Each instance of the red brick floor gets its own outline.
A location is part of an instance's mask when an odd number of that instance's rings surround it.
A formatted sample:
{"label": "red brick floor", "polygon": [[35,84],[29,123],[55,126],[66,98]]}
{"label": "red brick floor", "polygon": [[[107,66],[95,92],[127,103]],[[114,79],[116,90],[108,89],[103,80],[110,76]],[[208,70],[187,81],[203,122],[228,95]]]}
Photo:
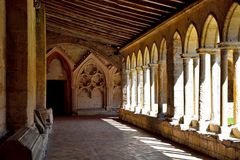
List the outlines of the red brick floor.
{"label": "red brick floor", "polygon": [[106,117],[98,117],[67,117],[55,118],[52,134],[50,133],[47,156],[46,160],[166,160],[170,159],[183,160],[196,160],[200,159],[207,160],[210,158],[189,149],[173,143],[161,137],[156,136],[140,129],[120,121],[116,118]]}

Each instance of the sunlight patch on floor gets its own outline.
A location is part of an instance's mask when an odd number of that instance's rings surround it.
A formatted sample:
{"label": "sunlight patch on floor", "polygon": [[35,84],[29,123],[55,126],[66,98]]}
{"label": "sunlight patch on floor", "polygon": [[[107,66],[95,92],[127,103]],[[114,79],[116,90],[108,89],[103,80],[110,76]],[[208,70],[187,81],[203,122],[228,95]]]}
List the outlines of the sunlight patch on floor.
{"label": "sunlight patch on floor", "polygon": [[133,131],[133,132],[137,130],[131,128],[126,125],[120,123],[114,120],[110,119],[101,119],[104,121],[108,123],[122,131]]}

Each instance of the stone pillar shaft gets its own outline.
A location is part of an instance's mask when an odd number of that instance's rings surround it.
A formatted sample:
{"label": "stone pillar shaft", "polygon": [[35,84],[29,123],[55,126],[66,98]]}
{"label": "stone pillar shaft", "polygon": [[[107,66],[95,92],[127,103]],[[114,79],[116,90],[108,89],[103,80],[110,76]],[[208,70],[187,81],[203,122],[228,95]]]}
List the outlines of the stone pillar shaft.
{"label": "stone pillar shaft", "polygon": [[36,62],[37,69],[36,73],[37,79],[37,100],[36,105],[37,109],[46,109],[46,23],[45,6],[43,2],[41,5],[41,8],[36,11],[36,46],[37,64]]}
{"label": "stone pillar shaft", "polygon": [[131,111],[135,111],[136,105],[137,107],[137,78],[136,71],[137,70],[133,69],[131,71],[131,85],[132,83],[131,88]]}
{"label": "stone pillar shaft", "polygon": [[157,90],[158,92],[157,88],[158,90],[158,64],[150,64],[151,74],[151,111],[150,115],[154,117],[157,117],[158,111],[158,95]]}
{"label": "stone pillar shaft", "polygon": [[240,124],[240,49],[235,49],[233,53],[234,63],[234,120],[235,124]]}
{"label": "stone pillar shaft", "polygon": [[34,110],[36,107],[36,42],[36,15],[34,6],[32,0],[13,0],[11,1],[6,1],[6,6],[7,12],[6,16],[7,22],[6,30],[7,28],[7,48],[6,57],[7,71],[6,76],[7,82],[6,86],[7,94],[7,110],[8,108],[7,117],[8,130],[15,131],[22,127],[27,126],[33,125],[34,121]]}
{"label": "stone pillar shaft", "polygon": [[194,107],[193,86],[193,59],[184,59],[184,91],[184,117],[189,117],[184,119],[192,118],[194,113]]}
{"label": "stone pillar shaft", "polygon": [[200,75],[199,82],[200,84],[199,89],[200,93],[199,102],[199,120],[201,121],[210,120],[211,107],[211,91],[210,74],[210,55],[206,53],[200,53]]}
{"label": "stone pillar shaft", "polygon": [[194,101],[194,119],[196,120],[198,119],[199,109],[198,110],[199,106],[199,58],[194,58],[193,61],[193,83],[194,93],[193,97]]}
{"label": "stone pillar shaft", "polygon": [[130,75],[130,71],[128,70],[126,70],[126,81],[127,79],[126,84],[127,82],[126,86],[127,90],[126,88],[127,97],[127,101],[126,108],[124,109],[129,110],[130,110],[131,98],[131,86],[130,82],[131,84]]}
{"label": "stone pillar shaft", "polygon": [[212,123],[217,124],[219,125],[220,123],[220,69],[220,57],[218,53],[216,53],[211,55],[211,84],[212,88],[211,88],[212,108],[212,112],[211,119]]}
{"label": "stone pillar shaft", "polygon": [[137,106],[136,113],[140,113],[143,107],[143,71],[141,67],[137,67],[136,70],[137,68],[137,98],[138,98],[137,102]]}
{"label": "stone pillar shaft", "polygon": [[221,49],[221,109],[220,107],[221,115],[221,120],[220,122],[223,127],[227,127],[228,123],[228,50],[226,49]]}
{"label": "stone pillar shaft", "polygon": [[142,112],[143,114],[147,114],[148,115],[150,111],[150,71],[148,66],[143,66],[144,80],[144,106]]}

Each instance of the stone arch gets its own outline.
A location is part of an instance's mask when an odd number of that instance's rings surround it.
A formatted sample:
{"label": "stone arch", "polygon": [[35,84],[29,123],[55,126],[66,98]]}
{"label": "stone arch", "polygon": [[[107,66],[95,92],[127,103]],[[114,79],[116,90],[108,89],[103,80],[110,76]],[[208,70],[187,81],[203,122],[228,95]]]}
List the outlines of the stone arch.
{"label": "stone arch", "polygon": [[191,53],[189,54],[196,53],[196,49],[200,48],[199,47],[198,38],[198,34],[196,28],[193,24],[190,24],[186,33],[185,41],[184,50],[185,48],[185,53]]}
{"label": "stone arch", "polygon": [[137,66],[140,67],[143,65],[143,59],[142,61],[143,57],[142,59],[142,53],[140,49],[139,49],[137,57]]}
{"label": "stone arch", "polygon": [[224,41],[233,42],[235,42],[240,41],[240,9],[240,5],[237,3],[233,3],[231,7],[230,8],[225,21],[223,32],[223,37]]}
{"label": "stone arch", "polygon": [[150,63],[150,59],[149,50],[147,46],[145,47],[144,56],[144,65],[148,65]]}
{"label": "stone arch", "polygon": [[156,44],[157,43],[153,43],[151,53],[151,63],[155,63],[154,64],[158,63],[158,50]]}
{"label": "stone arch", "polygon": [[72,101],[71,84],[72,77],[71,73],[74,65],[73,64],[65,55],[60,49],[54,48],[47,54],[47,71],[52,61],[56,59],[60,61],[63,68],[66,74],[66,81],[64,89],[65,87],[65,92],[64,94],[66,99],[65,100],[65,105],[64,103],[65,108],[65,112],[67,113],[71,113],[72,111]]}
{"label": "stone arch", "polygon": [[106,78],[105,73],[101,67],[93,58],[89,58],[85,63],[83,63],[77,74],[75,84],[76,82],[77,92],[76,105],[76,109],[90,109],[103,108],[108,105],[107,104],[105,97],[107,97],[106,86]]}
{"label": "stone arch", "polygon": [[220,40],[219,29],[218,24],[215,18],[211,13],[207,18],[204,25],[202,38],[201,45],[202,47],[207,48],[217,48],[217,42],[218,44]]}
{"label": "stone arch", "polygon": [[160,101],[159,99],[160,104],[161,112],[165,114],[167,113],[167,96],[168,92],[167,87],[168,83],[167,85],[167,49],[166,40],[167,39],[163,38],[160,44],[159,55],[159,60],[160,64],[159,69],[159,84],[160,90],[159,88],[160,96],[159,94]]}
{"label": "stone arch", "polygon": [[[110,94],[112,94],[112,83],[110,82],[111,78],[109,76],[109,68],[103,64],[103,63],[95,54],[90,52],[87,57],[83,60],[81,64],[74,70],[73,75],[72,84],[73,100],[73,107],[75,112],[81,111],[81,105],[79,109],[79,101],[78,97],[81,88],[89,88],[92,92],[95,88],[99,88],[102,90],[103,98],[104,96],[103,107],[106,110],[109,104],[110,107],[111,103],[111,98]],[[93,73],[89,71],[87,74],[83,72],[88,66],[90,70],[94,68]],[[89,82],[92,84],[86,84],[86,86],[83,84]],[[84,80],[80,80],[81,77]],[[106,85],[107,86],[109,87],[107,89]]]}
{"label": "stone arch", "polygon": [[159,55],[160,53],[159,57],[159,61],[166,61],[167,49],[166,40],[164,37],[161,42],[160,46]]}
{"label": "stone arch", "polygon": [[174,109],[174,115],[177,120],[179,120],[184,113],[184,89],[183,70],[183,61],[181,57],[182,51],[182,42],[181,37],[178,31],[176,31],[173,36],[173,43],[174,67]]}
{"label": "stone arch", "polygon": [[189,72],[185,75],[189,78],[184,81],[185,86],[187,85],[188,87],[184,87],[187,88],[187,92],[186,89],[185,90],[185,98],[186,96],[185,103],[185,111],[187,110],[186,114],[191,117],[191,116],[197,119],[198,118],[199,106],[199,60],[197,56],[196,51],[199,48],[198,33],[195,26],[192,24],[190,24],[186,33],[184,49],[185,50],[185,54],[189,56],[189,58],[187,64],[187,68],[186,72]]}
{"label": "stone arch", "polygon": [[131,58],[131,69],[135,69],[137,64],[136,61],[136,56],[134,51]]}
{"label": "stone arch", "polygon": [[131,66],[130,60],[130,56],[128,54],[126,62],[126,70],[130,70]]}

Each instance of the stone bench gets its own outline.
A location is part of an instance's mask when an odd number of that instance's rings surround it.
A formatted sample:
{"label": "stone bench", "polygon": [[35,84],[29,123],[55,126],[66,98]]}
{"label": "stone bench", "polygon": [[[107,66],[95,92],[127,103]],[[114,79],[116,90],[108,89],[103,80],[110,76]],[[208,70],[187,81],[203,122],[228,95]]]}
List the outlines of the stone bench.
{"label": "stone bench", "polygon": [[43,159],[44,151],[43,137],[35,127],[33,128],[26,127],[19,130],[5,142],[4,143],[0,148],[0,154],[1,160],[38,160]]}

